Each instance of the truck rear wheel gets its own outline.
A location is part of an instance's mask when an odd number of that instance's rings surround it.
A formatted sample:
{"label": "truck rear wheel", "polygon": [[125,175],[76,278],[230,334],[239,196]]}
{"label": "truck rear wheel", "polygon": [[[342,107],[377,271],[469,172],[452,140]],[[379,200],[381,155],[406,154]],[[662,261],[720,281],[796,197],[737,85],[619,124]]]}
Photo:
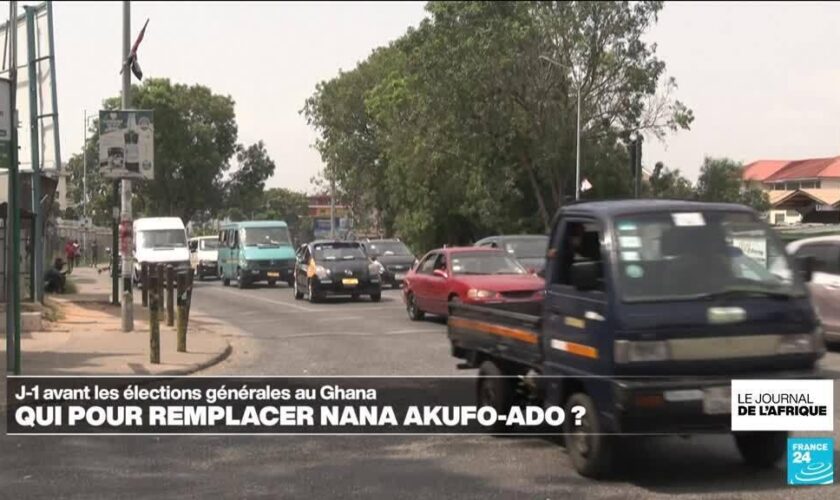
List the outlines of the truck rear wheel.
{"label": "truck rear wheel", "polygon": [[[598,478],[607,476],[611,471],[612,465],[613,445],[611,437],[601,434],[602,430],[597,409],[592,399],[585,393],[579,392],[571,395],[567,400],[565,410],[566,420],[564,424],[566,436],[565,440],[567,450],[574,466],[578,473],[585,477]],[[577,406],[585,408],[585,413],[581,418],[580,425],[574,425],[576,415],[570,411]]]}
{"label": "truck rear wheel", "polygon": [[[500,369],[497,364],[491,361],[484,361],[479,368],[477,390],[477,398],[478,406],[487,406],[492,407],[496,410],[497,414],[508,414],[514,402],[515,392],[515,385],[512,379],[502,377],[507,374]],[[510,429],[502,422],[496,422],[491,428],[494,433],[502,433]]]}
{"label": "truck rear wheel", "polygon": [[739,432],[733,434],[736,445],[745,463],[752,466],[764,468],[772,467],[775,463],[779,461],[786,452],[788,432],[780,431],[782,432]]}

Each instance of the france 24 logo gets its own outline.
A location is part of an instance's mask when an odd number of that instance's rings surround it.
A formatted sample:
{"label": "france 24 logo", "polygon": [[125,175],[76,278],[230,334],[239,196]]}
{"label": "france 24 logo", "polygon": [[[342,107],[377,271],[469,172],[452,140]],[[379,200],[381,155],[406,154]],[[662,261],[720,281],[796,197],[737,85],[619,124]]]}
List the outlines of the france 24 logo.
{"label": "france 24 logo", "polygon": [[787,449],[787,476],[789,485],[826,485],[833,484],[834,464],[834,438],[789,438]]}

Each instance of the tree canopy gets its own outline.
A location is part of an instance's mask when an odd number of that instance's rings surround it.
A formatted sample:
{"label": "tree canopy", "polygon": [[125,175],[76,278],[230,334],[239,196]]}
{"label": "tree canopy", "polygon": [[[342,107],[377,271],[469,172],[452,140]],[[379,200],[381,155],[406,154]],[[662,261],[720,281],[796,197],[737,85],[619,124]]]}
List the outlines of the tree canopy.
{"label": "tree canopy", "polygon": [[325,164],[324,176],[332,179],[357,220],[374,215],[380,226],[422,248],[444,243],[464,243],[490,232],[544,232],[554,212],[574,194],[576,105],[580,91],[582,123],[581,158],[585,176],[595,186],[589,197],[628,196],[632,191],[625,143],[633,132],[659,137],[690,126],[694,114],[672,96],[677,86],[642,35],[654,24],[662,2],[428,2],[428,18],[387,47],[377,49],[357,67],[319,85],[302,110],[319,135],[316,145]]}

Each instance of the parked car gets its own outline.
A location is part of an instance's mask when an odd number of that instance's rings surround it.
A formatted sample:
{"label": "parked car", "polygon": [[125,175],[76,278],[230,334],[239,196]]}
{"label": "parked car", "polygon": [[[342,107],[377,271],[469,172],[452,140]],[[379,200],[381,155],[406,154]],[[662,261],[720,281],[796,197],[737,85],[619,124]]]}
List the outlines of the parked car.
{"label": "parked car", "polygon": [[448,316],[448,304],[454,302],[474,304],[517,302],[540,302],[543,297],[544,280],[528,271],[511,255],[500,249],[477,247],[453,247],[434,250],[424,256],[416,267],[406,275],[403,297],[410,320],[421,320],[426,313]]}
{"label": "parked car", "polygon": [[833,341],[840,341],[840,235],[803,239],[790,243],[787,247],[788,253],[798,258],[810,258],[812,274],[812,279],[809,286],[813,302],[825,330],[826,338]]}
{"label": "parked car", "polygon": [[187,271],[190,267],[190,255],[188,250],[186,230],[182,220],[178,217],[151,217],[134,220],[133,226],[135,253],[134,271],[133,275],[135,283],[140,283],[140,271],[143,263],[164,264],[172,264],[176,272]]}
{"label": "parked car", "polygon": [[417,262],[417,259],[407,246],[398,239],[367,239],[360,242],[365,252],[372,261],[379,262],[382,266],[382,270],[381,277],[383,285],[388,284],[395,288],[401,286],[404,280],[406,275]]}
{"label": "parked car", "polygon": [[218,277],[218,252],[219,240],[218,236],[203,236],[189,239],[190,260],[195,276],[198,280],[202,280],[206,277]]}
{"label": "parked car", "polygon": [[375,262],[371,262],[365,254],[359,242],[347,241],[317,240],[300,246],[297,251],[294,273],[294,297],[299,300],[307,296],[310,302],[317,302],[328,295],[348,295],[357,300],[362,295],[369,295],[372,301],[377,302],[381,299],[381,265]]}
{"label": "parked car", "polygon": [[484,238],[476,242],[473,246],[478,246],[494,248],[499,248],[511,254],[528,270],[536,274],[542,273],[545,265],[545,258],[548,245],[548,237],[545,235],[499,235]]}
{"label": "parked car", "polygon": [[222,226],[219,236],[219,273],[225,286],[229,286],[232,279],[236,280],[238,288],[243,288],[260,281],[267,281],[269,286],[274,286],[277,281],[286,281],[291,287],[294,282],[294,249],[285,221],[242,221]]}

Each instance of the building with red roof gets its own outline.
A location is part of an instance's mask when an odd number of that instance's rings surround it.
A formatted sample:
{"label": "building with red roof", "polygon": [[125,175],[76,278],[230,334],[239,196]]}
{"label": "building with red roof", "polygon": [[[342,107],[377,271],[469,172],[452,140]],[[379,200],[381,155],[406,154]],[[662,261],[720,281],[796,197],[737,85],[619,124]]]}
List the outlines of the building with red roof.
{"label": "building with red roof", "polygon": [[746,184],[761,188],[768,192],[772,208],[770,212],[770,223],[783,224],[807,222],[840,223],[840,156],[836,157],[796,160],[759,160],[746,165],[743,172],[743,179]]}

